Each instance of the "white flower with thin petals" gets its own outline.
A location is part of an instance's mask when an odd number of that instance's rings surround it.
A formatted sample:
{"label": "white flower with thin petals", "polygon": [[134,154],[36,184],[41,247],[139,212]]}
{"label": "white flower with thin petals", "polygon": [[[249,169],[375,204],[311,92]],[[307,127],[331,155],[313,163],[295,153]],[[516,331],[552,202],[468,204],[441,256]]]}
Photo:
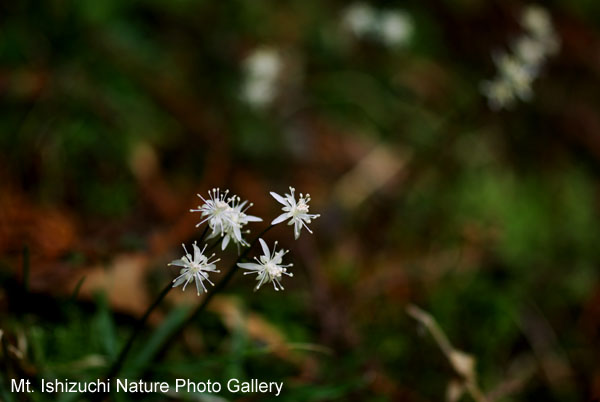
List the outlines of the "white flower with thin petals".
{"label": "white flower with thin petals", "polygon": [[251,271],[244,273],[244,275],[257,273],[256,279],[258,283],[255,288],[255,291],[259,289],[264,283],[272,282],[273,286],[276,291],[284,289],[280,282],[282,275],[286,275],[292,277],[292,273],[287,272],[287,268],[293,266],[293,264],[282,265],[282,257],[289,251],[285,250],[276,251],[277,243],[276,241],[271,252],[263,239],[259,238],[263,253],[259,258],[254,257],[257,263],[238,263],[238,267]]}
{"label": "white flower with thin petals", "polygon": [[209,228],[213,230],[213,235],[224,233],[225,222],[227,219],[228,210],[231,208],[229,204],[230,200],[227,197],[229,190],[221,192],[219,188],[214,188],[208,191],[209,196],[206,200],[202,195],[197,194],[205,203],[197,208],[199,209],[190,209],[190,212],[201,212],[201,215],[204,219],[195,226],[198,227],[207,221]]}
{"label": "white flower with thin petals", "polygon": [[181,266],[182,268],[179,276],[173,280],[173,288],[182,284],[184,292],[186,287],[194,279],[198,296],[202,292],[200,291],[208,292],[203,282],[206,281],[214,286],[214,284],[209,280],[208,275],[211,272],[220,272],[216,267],[215,263],[221,259],[210,260],[216,255],[214,254],[208,257],[203,254],[206,249],[206,244],[202,250],[200,250],[195,241],[193,247],[194,253],[193,257],[187,250],[184,244],[182,244],[185,254],[181,259],[175,260],[167,265]]}
{"label": "white flower with thin petals", "polygon": [[228,198],[229,190],[221,192],[219,188],[215,188],[209,191],[209,198],[205,199],[199,193],[198,195],[205,203],[197,208],[199,209],[191,209],[190,212],[201,212],[204,219],[196,225],[197,227],[206,222],[212,231],[206,239],[211,239],[221,235],[222,239],[222,249],[224,250],[231,241],[244,246],[250,245],[243,238],[243,233],[248,233],[248,231],[243,232],[243,227],[250,222],[259,222],[263,220],[258,217],[246,214],[247,209],[254,205],[245,201],[241,201],[240,197],[234,195]]}
{"label": "white flower with thin petals", "polygon": [[302,227],[304,227],[311,233],[312,233],[307,224],[311,223],[312,219],[318,218],[320,214],[309,214],[309,203],[311,199],[309,194],[303,195],[301,192],[298,201],[295,200],[295,189],[289,186],[290,192],[283,197],[276,193],[270,192],[271,195],[280,203],[284,205],[282,209],[285,212],[272,221],[271,224],[275,225],[289,219],[288,225],[294,225],[294,233],[295,239],[299,238]]}
{"label": "white flower with thin petals", "polygon": [[[256,216],[246,214],[246,212],[253,204],[246,201],[241,201],[240,197],[235,196],[230,199],[230,206],[225,216],[222,237],[222,251],[226,248],[230,241],[243,246],[249,246],[249,243],[243,238],[243,234],[249,231],[243,231],[244,226],[251,222],[260,222],[263,220]],[[214,237],[215,233],[213,232],[209,238]]]}

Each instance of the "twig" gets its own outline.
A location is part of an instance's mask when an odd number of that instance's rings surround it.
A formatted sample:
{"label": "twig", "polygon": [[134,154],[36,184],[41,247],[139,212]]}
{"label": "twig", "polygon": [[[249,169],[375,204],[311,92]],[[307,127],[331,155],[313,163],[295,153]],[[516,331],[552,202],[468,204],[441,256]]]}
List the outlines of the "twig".
{"label": "twig", "polygon": [[474,361],[472,357],[459,350],[454,348],[443,331],[432,316],[428,313],[414,305],[409,305],[406,310],[408,314],[427,328],[455,371],[461,378],[466,389],[473,399],[478,402],[489,402],[485,395],[478,386],[474,369]]}
{"label": "twig", "polygon": [[511,375],[492,390],[487,393],[487,395],[489,402],[493,402],[514,393],[520,391],[537,371],[537,365],[534,359],[528,355],[517,360],[518,366]]}

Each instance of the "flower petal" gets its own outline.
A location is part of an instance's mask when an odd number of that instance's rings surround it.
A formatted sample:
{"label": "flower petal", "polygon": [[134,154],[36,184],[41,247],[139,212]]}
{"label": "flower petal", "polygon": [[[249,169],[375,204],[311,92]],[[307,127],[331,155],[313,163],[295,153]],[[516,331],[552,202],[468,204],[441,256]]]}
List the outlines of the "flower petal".
{"label": "flower petal", "polygon": [[176,278],[173,282],[173,287],[176,287],[182,284],[186,279],[185,275],[181,275],[180,277]]}
{"label": "flower petal", "polygon": [[170,263],[167,265],[172,265],[177,266],[186,267],[189,265],[186,261],[182,259],[177,259],[179,260],[174,260]]}
{"label": "flower petal", "polygon": [[300,236],[300,232],[302,227],[300,222],[298,221],[296,221],[294,227],[294,234],[296,241]]}
{"label": "flower petal", "polygon": [[275,225],[284,221],[288,218],[288,214],[287,213],[283,213],[285,214],[282,214],[276,218],[271,222],[271,225]]}
{"label": "flower petal", "polygon": [[279,194],[272,192],[270,192],[270,195],[274,198],[280,203],[284,205],[287,205],[286,199],[279,195]]}
{"label": "flower petal", "polygon": [[254,263],[238,263],[237,266],[241,268],[251,270],[255,270],[257,271],[262,269],[262,266],[258,264]]}
{"label": "flower petal", "polygon": [[194,262],[197,263],[199,262],[202,255],[200,250],[196,243],[193,243],[194,255]]}
{"label": "flower petal", "polygon": [[269,249],[267,245],[262,238],[259,238],[259,241],[261,245],[263,252],[263,254],[267,257],[271,256],[270,255]]}
{"label": "flower petal", "polygon": [[239,227],[235,226],[234,228],[233,226],[234,240],[234,241],[238,242],[242,242],[242,235]]}
{"label": "flower petal", "polygon": [[223,238],[222,245],[222,251],[223,249],[224,251],[227,246],[230,240],[230,237],[231,236],[227,235]]}
{"label": "flower petal", "polygon": [[198,278],[197,276],[195,279],[195,282],[197,291],[197,295],[199,296],[201,292],[200,286],[200,282],[201,282]]}

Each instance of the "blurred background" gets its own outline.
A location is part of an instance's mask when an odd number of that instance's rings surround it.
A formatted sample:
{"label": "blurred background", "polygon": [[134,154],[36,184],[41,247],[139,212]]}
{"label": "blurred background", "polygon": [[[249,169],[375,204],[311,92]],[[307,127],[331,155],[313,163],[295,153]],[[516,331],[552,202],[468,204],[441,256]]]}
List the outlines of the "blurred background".
{"label": "blurred background", "polygon": [[[239,273],[199,319],[175,337],[174,328],[200,300],[193,289],[172,291],[153,315],[128,359],[122,376],[174,382],[174,378],[221,381],[231,378],[284,381],[283,401],[467,401],[479,397],[463,385],[475,383],[490,401],[583,401],[600,399],[600,221],[600,2],[581,0],[544,1],[560,48],[536,66],[531,99],[516,99],[500,108],[483,88],[501,69],[497,55],[514,51],[515,40],[524,35],[522,15],[530,3],[520,1],[432,0],[353,3],[338,1],[217,1],[22,0],[0,4],[0,315],[3,401],[29,400],[29,396],[9,393],[9,378],[94,379],[104,374],[139,317],[177,272],[166,264],[182,255],[181,244],[200,239],[199,215],[188,213],[212,187],[226,188],[255,204],[248,212],[265,220],[248,226],[256,234],[281,212],[269,191],[285,193],[289,185],[312,195],[311,212],[322,214],[296,242],[289,226],[279,225],[266,236],[288,248],[295,276],[284,279],[285,293],[266,286],[253,293],[254,280]],[[406,313],[411,303],[430,313],[456,350],[441,350],[429,327]],[[222,393],[214,396],[171,394],[173,400],[270,400],[272,395]],[[77,400],[77,395],[36,395],[33,400]],[[222,258],[222,270],[238,257],[233,247]],[[166,400],[157,393],[141,399]],[[113,400],[129,400],[131,395],[119,394]],[[166,349],[156,346],[173,337]]]}

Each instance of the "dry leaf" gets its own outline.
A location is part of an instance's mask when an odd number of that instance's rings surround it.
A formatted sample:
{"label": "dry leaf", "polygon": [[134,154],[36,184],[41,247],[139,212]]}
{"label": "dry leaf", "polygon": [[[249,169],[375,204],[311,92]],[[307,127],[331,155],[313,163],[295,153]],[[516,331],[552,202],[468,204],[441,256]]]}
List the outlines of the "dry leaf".
{"label": "dry leaf", "polygon": [[455,380],[450,380],[447,386],[446,391],[446,402],[458,402],[465,392],[465,387],[463,382]]}
{"label": "dry leaf", "polygon": [[[115,310],[135,315],[140,315],[145,311],[150,302],[146,289],[146,275],[148,260],[147,255],[136,253],[119,255],[113,261],[111,267],[98,266],[92,269],[86,274],[86,278],[82,285],[78,297],[86,299],[92,298],[96,292],[101,291],[106,293],[110,306]],[[71,287],[74,287],[80,278],[75,278]]]}
{"label": "dry leaf", "polygon": [[449,353],[448,358],[454,370],[464,378],[469,381],[474,381],[476,376],[475,371],[475,359],[470,355],[458,350],[454,349]]}

